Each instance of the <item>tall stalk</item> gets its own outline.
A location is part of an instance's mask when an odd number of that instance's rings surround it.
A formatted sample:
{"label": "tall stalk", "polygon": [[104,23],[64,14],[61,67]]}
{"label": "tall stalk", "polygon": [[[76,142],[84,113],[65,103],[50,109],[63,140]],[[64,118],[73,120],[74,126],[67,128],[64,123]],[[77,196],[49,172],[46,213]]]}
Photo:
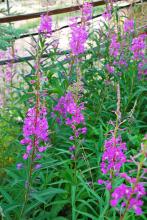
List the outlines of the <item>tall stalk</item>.
{"label": "tall stalk", "polygon": [[[40,64],[41,58],[43,54],[44,48],[40,48],[40,46],[37,51],[36,62],[36,70],[35,74],[36,78],[36,83],[35,100],[35,119],[34,124],[35,130],[37,127],[37,121],[39,116],[40,102]],[[26,186],[27,187],[24,198],[24,202],[23,206],[21,210],[20,217],[22,217],[24,212],[24,210],[29,198],[29,194],[31,189],[32,184],[32,180],[33,168],[35,156],[37,149],[37,138],[34,134],[33,144],[33,148],[32,153],[30,159],[30,164],[28,176],[28,180]]]}

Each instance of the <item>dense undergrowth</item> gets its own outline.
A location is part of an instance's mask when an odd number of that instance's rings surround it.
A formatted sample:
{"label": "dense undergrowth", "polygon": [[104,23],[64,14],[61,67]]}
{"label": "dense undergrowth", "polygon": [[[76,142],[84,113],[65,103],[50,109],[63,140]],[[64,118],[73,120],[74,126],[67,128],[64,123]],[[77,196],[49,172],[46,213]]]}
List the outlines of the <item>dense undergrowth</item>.
{"label": "dense undergrowth", "polygon": [[[135,27],[135,21],[118,17],[117,9],[107,6],[107,10],[104,14],[105,21],[99,30],[92,28],[90,23],[92,6],[84,3],[80,23],[75,19],[71,20],[70,27],[71,31],[70,46],[70,51],[62,52],[58,49],[58,43],[52,40],[52,18],[42,15],[38,40],[34,39],[34,47],[30,53],[34,57],[35,63],[27,62],[30,72],[20,74],[19,79],[15,78],[15,69],[10,68],[13,63],[7,65],[1,69],[1,81],[2,85],[1,92],[0,133],[1,180],[0,195],[1,202],[0,209],[1,218],[8,220],[71,220],[105,220],[114,219],[127,220],[146,219],[146,195],[145,197],[147,139],[146,135],[147,127],[146,123],[147,113],[146,104],[147,100],[146,65],[146,56],[145,52],[146,42],[146,34],[139,35]],[[124,24],[120,26],[119,19],[123,20]],[[47,57],[42,58],[45,53]]]}

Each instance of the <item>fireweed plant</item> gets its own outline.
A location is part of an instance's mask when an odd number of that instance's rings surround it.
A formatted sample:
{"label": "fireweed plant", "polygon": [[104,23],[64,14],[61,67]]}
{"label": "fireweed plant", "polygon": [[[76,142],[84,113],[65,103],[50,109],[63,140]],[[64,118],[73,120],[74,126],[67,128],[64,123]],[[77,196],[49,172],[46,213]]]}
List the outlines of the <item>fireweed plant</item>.
{"label": "fireweed plant", "polygon": [[[8,75],[3,67],[1,73],[0,82],[8,76],[7,84],[14,95],[13,100],[9,103],[9,91],[6,101],[6,105],[0,105],[0,146],[7,145],[7,151],[3,150],[1,157],[5,160],[2,164],[3,175],[0,175],[3,187],[0,187],[1,199],[0,214],[4,220],[23,220],[27,219],[40,220],[103,220],[107,219],[118,220],[146,220],[146,196],[145,192],[146,180],[146,92],[146,35],[138,33],[135,20],[118,16],[118,8],[113,7],[112,1],[107,1],[106,9],[99,21],[94,20],[96,25],[92,25],[92,3],[84,3],[81,9],[81,15],[70,20],[69,25],[70,36],[69,41],[69,50],[63,52],[58,46],[58,38],[52,29],[52,18],[47,15],[42,15],[40,24],[38,28],[39,38],[35,37],[33,41],[34,48],[29,52],[36,62],[26,61],[22,73],[19,65],[19,74],[21,81],[11,84],[11,65],[6,65]],[[7,52],[1,54],[1,60],[7,56]],[[11,150],[13,153],[9,159],[7,152]]]}
{"label": "fireweed plant", "polygon": [[[23,214],[24,210],[26,203],[27,203],[32,184],[33,172],[36,170],[41,168],[41,163],[39,162],[43,155],[42,154],[46,151],[47,147],[47,143],[49,139],[48,132],[47,110],[44,104],[45,103],[43,97],[43,88],[41,88],[41,81],[42,77],[41,68],[41,63],[42,65],[41,59],[46,47],[46,38],[51,35],[52,29],[52,18],[47,15],[43,15],[42,17],[41,15],[41,20],[40,25],[38,30],[40,34],[39,37],[38,47],[36,49],[36,59],[35,68],[34,66],[35,71],[33,79],[31,79],[30,83],[33,84],[34,91],[33,92],[35,96],[34,99],[34,106],[28,109],[27,113],[26,114],[26,118],[24,119],[23,132],[23,138],[20,143],[26,147],[25,153],[23,155],[23,159],[24,161],[29,160],[29,169],[28,178],[25,184],[26,189],[25,198],[24,204],[21,211],[20,218]],[[25,166],[21,163],[17,164],[17,169],[21,169]]]}
{"label": "fireweed plant", "polygon": [[[146,163],[146,152],[147,154],[146,144],[142,143],[140,152],[136,155],[127,159],[127,147],[125,142],[123,142],[120,134],[120,126],[124,122],[121,122],[120,101],[120,87],[118,83],[117,88],[117,100],[118,98],[117,104],[116,117],[116,121],[115,128],[110,131],[111,135],[106,141],[105,139],[104,148],[104,152],[102,156],[102,161],[100,165],[101,172],[102,172],[106,179],[99,179],[97,184],[105,184],[106,188],[110,193],[110,205],[120,212],[120,220],[123,220],[129,210],[133,210],[137,216],[142,214],[143,198],[146,194],[145,187],[145,183],[141,181],[143,181],[145,177],[146,169],[145,167]],[[135,177],[132,175],[131,177],[128,169],[127,172],[121,172],[122,168],[124,168],[126,163],[134,163],[135,166],[137,166],[137,172]],[[117,181],[118,177],[121,184],[117,187]],[[139,161],[134,161],[136,157]],[[144,141],[147,140],[145,136]],[[112,126],[114,124],[111,122]]]}
{"label": "fireweed plant", "polygon": [[[113,133],[111,138],[105,141],[105,151],[102,157],[101,168],[102,173],[105,175],[109,174],[108,180],[99,179],[97,184],[105,184],[111,195],[110,203],[112,207],[116,208],[117,211],[120,211],[120,220],[125,219],[126,214],[130,211],[128,210],[133,210],[137,216],[142,214],[142,207],[144,202],[142,197],[146,196],[145,186],[145,182],[143,182],[145,177],[146,170],[145,166],[146,160],[146,145],[144,144],[143,143],[140,151],[139,154],[135,156],[135,158],[139,158],[139,161],[135,161],[133,157],[127,160],[125,153],[122,151],[126,150],[126,143],[121,141],[121,137],[120,136],[116,138],[115,138]],[[129,175],[128,176],[129,170],[128,173],[124,172],[122,174],[121,169],[125,163],[134,163],[137,168],[137,175],[133,177]],[[115,182],[118,177],[121,181],[122,183],[118,186],[116,186]]]}
{"label": "fireweed plant", "polygon": [[84,110],[84,106],[83,103],[78,104],[74,96],[71,92],[69,92],[63,96],[59,99],[59,100],[57,104],[54,108],[54,112],[59,114],[58,115],[58,121],[61,120],[61,116],[64,120],[66,126],[70,127],[70,128],[72,132],[70,137],[69,138],[70,143],[72,143],[70,147],[69,145],[69,150],[71,162],[71,166],[73,171],[72,184],[71,188],[71,192],[72,212],[72,219],[76,219],[76,214],[75,210],[76,206],[76,197],[74,203],[72,201],[73,200],[72,193],[73,189],[76,194],[78,185],[77,183],[78,167],[77,168],[78,161],[80,157],[80,153],[81,143],[83,135],[85,135],[87,131],[87,129],[85,126],[85,121],[84,116],[82,112]]}
{"label": "fireweed plant", "polygon": [[[65,95],[60,98],[57,104],[53,109],[56,114],[57,112],[59,117],[56,119],[59,121],[61,116],[65,121],[66,126],[70,127],[72,131],[72,133],[69,139],[72,144],[73,145],[69,146],[69,151],[71,155],[71,159],[73,162],[73,185],[71,191],[77,191],[77,176],[78,172],[77,167],[78,160],[80,157],[80,149],[82,136],[86,134],[87,130],[86,126],[85,125],[85,119],[82,111],[84,110],[84,103],[79,104],[81,95],[79,94],[84,92],[83,91],[82,78],[79,63],[79,55],[84,53],[85,49],[85,45],[88,38],[88,31],[89,21],[92,17],[92,3],[84,3],[81,9],[81,17],[76,17],[71,19],[69,24],[71,32],[70,41],[69,43],[71,51],[71,55],[73,60],[72,64],[76,66],[76,82],[71,86],[75,89],[74,90],[73,94],[71,91],[66,93]],[[72,219],[76,219],[76,214],[75,210],[76,206],[76,198],[73,204],[72,202]],[[71,197],[71,202],[73,199],[71,195]]]}

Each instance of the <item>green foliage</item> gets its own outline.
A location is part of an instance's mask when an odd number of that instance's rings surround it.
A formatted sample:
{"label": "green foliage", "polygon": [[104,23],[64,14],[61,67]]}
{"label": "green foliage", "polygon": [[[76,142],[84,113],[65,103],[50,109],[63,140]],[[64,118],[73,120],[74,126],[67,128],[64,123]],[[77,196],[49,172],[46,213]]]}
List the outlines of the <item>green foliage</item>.
{"label": "green foliage", "polygon": [[[84,114],[88,131],[86,135],[79,144],[79,148],[76,175],[75,174],[75,164],[70,158],[70,154],[68,149],[71,144],[69,138],[71,134],[71,129],[65,125],[64,120],[60,126],[56,121],[56,118],[51,118],[51,113],[59,98],[68,91],[74,91],[73,83],[75,83],[77,67],[71,58],[59,54],[56,49],[49,44],[45,51],[49,55],[41,65],[41,70],[43,74],[48,80],[41,82],[41,93],[46,90],[46,95],[43,100],[46,104],[48,111],[48,117],[50,141],[46,152],[41,161],[43,167],[33,173],[33,182],[26,205],[25,202],[26,183],[29,164],[25,163],[24,169],[20,170],[16,170],[16,164],[22,162],[21,157],[25,150],[19,143],[22,137],[22,129],[23,121],[27,109],[33,105],[34,91],[34,85],[29,82],[34,78],[35,70],[34,63],[27,63],[31,69],[26,75],[20,73],[22,80],[13,87],[13,93],[7,104],[4,111],[0,112],[0,144],[2,147],[0,153],[4,161],[2,168],[3,174],[3,178],[2,185],[0,189],[1,195],[1,201],[0,212],[2,219],[11,220],[111,220],[119,220],[119,211],[111,207],[109,203],[110,199],[110,193],[105,189],[103,185],[98,185],[97,180],[103,177],[100,168],[101,157],[104,149],[104,142],[112,127],[110,120],[115,122],[116,118],[115,112],[117,105],[116,84],[120,83],[121,99],[121,107],[122,119],[124,122],[121,126],[122,130],[121,133],[124,141],[126,141],[128,149],[127,153],[127,157],[137,154],[140,149],[140,145],[143,137],[146,132],[146,96],[147,92],[146,81],[144,78],[138,80],[136,62],[130,61],[128,66],[121,69],[122,75],[118,77],[119,68],[115,75],[109,75],[105,68],[105,64],[109,61],[112,62],[112,57],[109,56],[109,40],[103,32],[100,40],[97,31],[94,31],[89,35],[94,44],[89,44],[89,50],[80,56],[82,60],[78,66],[82,74],[82,81],[84,85],[84,89],[81,96],[81,101],[85,102],[85,107]],[[145,219],[146,211],[144,206],[145,213],[138,218],[134,213],[130,212],[127,214],[125,220],[141,220]],[[127,165],[123,167],[124,171],[133,168]],[[44,48],[44,41],[40,40],[40,48]],[[19,214],[25,204],[23,215]],[[7,157],[11,157],[12,160],[10,164]],[[121,184],[121,180],[117,179],[117,184]],[[36,59],[36,53],[32,54]]]}
{"label": "green foliage", "polygon": [[15,29],[12,25],[0,25],[0,50],[7,50],[7,48],[12,46],[12,44],[16,38],[17,38],[21,35],[20,34],[24,33],[19,29]]}

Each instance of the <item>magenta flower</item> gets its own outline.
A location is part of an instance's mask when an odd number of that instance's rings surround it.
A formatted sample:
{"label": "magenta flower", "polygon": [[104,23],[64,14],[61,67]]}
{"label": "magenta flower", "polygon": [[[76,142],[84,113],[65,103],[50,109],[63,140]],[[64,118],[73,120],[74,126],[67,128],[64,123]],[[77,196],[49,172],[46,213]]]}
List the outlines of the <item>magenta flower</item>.
{"label": "magenta flower", "polygon": [[71,24],[69,25],[71,30],[70,47],[73,54],[74,55],[78,55],[82,53],[84,53],[85,49],[85,44],[88,37],[88,31],[87,33],[86,26],[84,25],[78,24],[77,18],[72,18],[71,20]]}
{"label": "magenta flower", "polygon": [[44,33],[46,37],[47,36],[50,36],[52,32],[52,20],[51,16],[45,15],[41,15],[41,20],[40,24],[39,29],[38,28],[39,33]]}
{"label": "magenta flower", "polygon": [[82,17],[87,21],[91,19],[92,17],[92,9],[93,7],[91,3],[87,2],[86,1],[83,5],[82,10]]}
{"label": "magenta flower", "polygon": [[27,160],[29,155],[26,153],[23,155],[23,159],[26,160]]}
{"label": "magenta flower", "polygon": [[99,178],[98,183],[100,185],[105,183],[105,181],[101,179],[100,179]]}
{"label": "magenta flower", "polygon": [[122,142],[121,137],[115,138],[113,135],[111,138],[105,141],[105,150],[102,157],[101,168],[102,173],[106,174],[111,170],[112,170],[116,173],[118,173],[123,164],[126,162],[126,157],[124,153],[124,152],[126,149],[126,143]]}
{"label": "magenta flower", "polygon": [[111,56],[116,57],[120,54],[120,44],[117,39],[117,35],[115,34],[111,37],[111,41],[109,51]]}
{"label": "magenta flower", "polygon": [[24,121],[23,132],[23,134],[25,138],[25,140],[23,138],[23,141],[28,140],[28,138],[31,143],[31,141],[30,136],[35,135],[37,136],[37,138],[43,141],[47,141],[48,139],[48,131],[47,133],[48,127],[48,123],[45,116],[46,116],[46,108],[41,108],[40,111],[37,116],[36,108],[34,107],[32,108],[30,108],[27,113],[27,116]]}
{"label": "magenta flower", "polygon": [[141,35],[133,39],[132,44],[130,48],[130,50],[133,54],[133,59],[136,60],[143,59],[145,55],[145,51],[146,45],[145,43],[146,35]]}
{"label": "magenta flower", "polygon": [[115,207],[121,200],[121,206],[124,207],[126,206],[126,203],[128,203],[128,208],[130,209],[134,209],[136,215],[141,215],[142,213],[142,211],[141,206],[143,205],[143,201],[141,200],[144,195],[146,195],[145,189],[142,183],[137,183],[137,179],[136,181],[133,185],[129,186],[128,186],[125,184],[121,184],[119,187],[115,188],[115,189],[111,196],[112,198],[110,202],[111,206]]}
{"label": "magenta flower", "polygon": [[38,147],[38,151],[41,152],[42,152],[46,151],[47,147]]}
{"label": "magenta flower", "polygon": [[[76,127],[74,126],[76,125],[84,123],[84,116],[81,111],[84,109],[83,105],[77,106],[77,105],[74,100],[72,93],[68,92],[65,96],[63,96],[59,99],[58,104],[54,107],[54,111],[55,111],[59,112],[61,116],[65,119],[65,123],[70,126],[74,131]],[[80,129],[80,133],[86,132],[86,128],[82,129],[81,131]]]}
{"label": "magenta flower", "polygon": [[134,20],[132,20],[126,19],[124,22],[124,32],[127,33],[133,33],[134,31]]}
{"label": "magenta flower", "polygon": [[[75,101],[73,95],[71,92],[69,92],[64,96],[62,96],[59,100],[57,104],[54,108],[54,111],[58,112],[62,117],[65,121],[65,124],[71,128],[73,132],[73,135],[68,138],[72,141],[73,141],[77,138],[82,134],[86,134],[87,130],[87,128],[85,127],[79,128],[79,126],[84,125],[85,125],[85,121],[84,116],[82,113],[83,108],[84,110],[84,106],[82,102],[79,106]],[[76,147],[73,143],[73,146],[69,147],[69,151],[72,152],[71,159],[73,160],[75,159],[75,155],[73,154],[76,149]]]}
{"label": "magenta flower", "polygon": [[[44,146],[40,146],[40,143],[41,145],[43,141],[45,143],[47,140],[48,142],[48,123],[46,117],[47,114],[46,109],[45,107],[41,107],[40,109],[36,109],[36,107],[33,107],[28,110],[25,120],[24,119],[23,134],[24,138],[22,139],[20,143],[23,145],[27,145],[25,154],[23,155],[23,159],[26,160],[32,155],[32,151],[34,152],[34,154],[33,156],[35,160],[41,158],[40,154],[37,154],[43,152],[48,148]],[[34,149],[36,150],[33,151],[33,148]]]}

